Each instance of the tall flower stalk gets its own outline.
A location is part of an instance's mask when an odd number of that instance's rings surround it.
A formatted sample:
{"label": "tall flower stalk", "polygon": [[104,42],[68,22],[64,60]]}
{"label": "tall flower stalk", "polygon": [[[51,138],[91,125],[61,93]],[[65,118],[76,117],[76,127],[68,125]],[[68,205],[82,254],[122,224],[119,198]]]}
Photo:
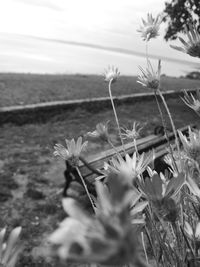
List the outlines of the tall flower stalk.
{"label": "tall flower stalk", "polygon": [[[162,101],[167,112],[168,117],[169,117],[172,128],[175,138],[176,146],[179,154],[180,156],[180,148],[179,144],[178,137],[174,123],[170,112],[166,102],[160,89],[160,82],[161,66],[161,62],[159,59],[158,64],[158,68],[156,72],[154,71],[150,61],[148,58],[148,54],[147,56],[147,66],[146,70],[145,70],[140,67],[141,73],[142,73],[138,78],[138,83],[142,84],[145,87],[154,91],[155,97],[157,92],[161,98]],[[159,105],[158,100],[157,102],[158,108],[161,116],[162,122],[163,123],[164,122],[162,113]],[[165,131],[166,137],[167,139],[167,132],[166,128],[165,123],[163,125]],[[169,144],[169,139],[168,142]],[[157,100],[157,96],[156,99]]]}
{"label": "tall flower stalk", "polygon": [[178,171],[178,170],[175,159],[174,159],[172,147],[171,147],[168,134],[166,123],[161,109],[156,93],[157,92],[154,92],[156,101],[158,108],[161,118],[162,123],[164,128],[165,136],[167,140],[168,145],[172,159],[174,163],[174,165],[177,171]]}
{"label": "tall flower stalk", "polygon": [[76,169],[81,180],[85,190],[90,202],[94,212],[95,214],[95,208],[94,203],[90,195],[90,192],[89,192],[86,184],[83,177],[82,176],[82,175],[78,167],[76,167]]}
{"label": "tall flower stalk", "polygon": [[[150,89],[154,89],[155,96],[157,91],[159,95],[160,96],[165,108],[170,121],[175,138],[176,145],[178,152],[179,156],[180,154],[180,149],[177,132],[174,123],[170,112],[166,102],[160,89],[160,82],[161,66],[161,62],[159,59],[158,64],[158,68],[157,72],[154,71],[150,62],[148,54],[148,41],[151,40],[146,37],[144,40],[146,40],[146,54],[147,66],[146,71],[140,67],[140,69],[142,73],[139,77],[139,81],[138,82],[144,86]],[[162,20],[158,19],[158,16],[156,20],[155,20],[148,14],[149,21],[154,27],[156,34],[153,34],[153,38],[157,37],[159,35],[158,34],[159,26]],[[165,123],[163,125],[165,132],[167,138],[167,133]],[[158,22],[159,21],[159,25],[157,25],[158,27],[155,27],[154,22]],[[163,118],[162,114],[161,113],[161,118]],[[158,111],[161,111],[160,107]],[[147,36],[149,35],[144,35]],[[158,105],[158,100],[157,103]]]}
{"label": "tall flower stalk", "polygon": [[112,79],[109,81],[109,94],[113,110],[117,126],[119,135],[121,142],[124,152],[125,154],[125,149],[123,140],[121,132],[118,118],[114,103],[111,89]]}
{"label": "tall flower stalk", "polygon": [[108,67],[108,68],[104,73],[105,81],[109,82],[108,86],[109,92],[109,94],[113,110],[117,126],[119,134],[119,135],[123,149],[123,150],[125,154],[125,149],[123,140],[120,127],[118,118],[114,103],[111,88],[111,84],[117,80],[120,74],[120,73],[116,67],[115,69],[113,65],[112,67]]}
{"label": "tall flower stalk", "polygon": [[176,147],[177,147],[178,153],[180,156],[180,147],[177,133],[174,123],[174,121],[173,120],[167,104],[164,97],[163,96],[162,92],[161,92],[159,88],[157,91],[160,96],[165,108],[167,113],[170,120],[170,121],[172,128],[175,138]]}

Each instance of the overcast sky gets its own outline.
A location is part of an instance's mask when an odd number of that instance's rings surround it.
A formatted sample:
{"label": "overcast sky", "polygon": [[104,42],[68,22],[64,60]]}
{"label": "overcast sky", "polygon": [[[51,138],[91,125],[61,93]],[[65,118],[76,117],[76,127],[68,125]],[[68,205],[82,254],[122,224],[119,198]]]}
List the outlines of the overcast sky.
{"label": "overcast sky", "polygon": [[[147,13],[151,12],[154,16],[163,11],[164,7],[164,0],[75,0],[7,0],[0,2],[0,72],[24,72],[47,73],[91,73],[98,74],[102,73],[103,69],[110,64],[118,66],[122,74],[137,74],[139,65],[145,66],[145,60],[141,55],[145,50],[145,43],[141,40],[140,35],[137,31],[141,23],[141,17],[145,18]],[[159,58],[163,59],[162,67],[163,73],[175,76],[185,73],[199,63],[199,59],[194,59],[170,48],[168,43],[163,40],[163,35],[166,26],[162,24],[160,37],[150,42],[149,53]],[[195,65],[191,64],[192,61]]]}

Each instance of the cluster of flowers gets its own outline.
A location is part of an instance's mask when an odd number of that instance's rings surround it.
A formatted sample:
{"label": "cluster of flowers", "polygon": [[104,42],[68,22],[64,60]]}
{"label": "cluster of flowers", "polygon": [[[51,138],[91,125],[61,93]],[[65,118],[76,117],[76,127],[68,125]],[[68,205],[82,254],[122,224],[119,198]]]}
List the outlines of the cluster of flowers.
{"label": "cluster of flowers", "polygon": [[[132,129],[124,129],[120,127],[112,97],[111,84],[117,81],[120,74],[117,68],[110,67],[104,72],[105,79],[108,83],[111,101],[123,149],[123,157],[112,144],[108,129],[108,124],[99,123],[94,131],[87,134],[88,138],[101,140],[111,145],[116,151],[115,157],[111,159],[109,163],[105,162],[103,171],[99,170],[95,173],[101,174],[94,181],[96,196],[91,195],[79,170],[79,164],[82,159],[81,153],[87,147],[87,141],[83,142],[82,136],[78,138],[77,142],[66,140],[66,147],[59,144],[55,145],[54,155],[59,156],[70,164],[79,174],[94,211],[86,211],[72,198],[63,198],[63,207],[68,216],[48,239],[57,247],[57,252],[62,261],[70,260],[81,263],[109,265],[129,265],[138,267],[149,266],[152,259],[154,266],[179,266],[183,267],[190,266],[200,266],[200,131],[189,128],[188,137],[176,131],[171,115],[161,91],[160,86],[161,62],[158,60],[158,70],[154,71],[147,54],[147,69],[140,68],[141,74],[138,78],[139,83],[159,94],[167,111],[176,139],[176,147],[173,151],[169,143],[169,152],[165,159],[170,168],[164,173],[157,173],[153,168],[154,152],[139,154],[137,149],[136,140],[142,127],[134,121]],[[179,38],[184,47],[171,46],[194,57],[200,57],[200,37],[194,25],[190,25],[186,32],[188,38],[187,42]],[[146,20],[142,20],[143,24],[139,30],[143,39],[147,43],[153,38],[157,37],[162,18],[161,14],[155,18],[149,13]],[[185,91],[183,101],[198,114],[200,110],[200,91],[197,91],[197,98]],[[123,141],[126,138],[131,139],[135,146],[135,151],[132,156],[126,153]],[[148,254],[147,250],[151,251],[151,258]],[[163,125],[166,131],[164,119]]]}

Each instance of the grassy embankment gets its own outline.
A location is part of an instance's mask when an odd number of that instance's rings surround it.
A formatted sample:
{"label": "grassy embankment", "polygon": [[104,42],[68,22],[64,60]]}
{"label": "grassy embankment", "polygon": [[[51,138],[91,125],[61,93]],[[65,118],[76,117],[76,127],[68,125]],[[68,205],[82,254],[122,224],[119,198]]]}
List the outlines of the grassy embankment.
{"label": "grassy embankment", "polygon": [[[0,92],[1,96],[0,101],[0,107],[6,106],[30,104],[58,100],[85,99],[83,98],[101,97],[108,96],[107,84],[103,82],[103,77],[95,75],[43,75],[21,74],[0,74]],[[146,91],[146,89],[136,82],[138,77],[134,76],[122,76],[113,86],[113,95],[119,95],[137,93]],[[179,90],[185,88],[200,88],[200,81],[196,80],[183,79],[168,77],[162,77],[162,86],[163,90]]]}

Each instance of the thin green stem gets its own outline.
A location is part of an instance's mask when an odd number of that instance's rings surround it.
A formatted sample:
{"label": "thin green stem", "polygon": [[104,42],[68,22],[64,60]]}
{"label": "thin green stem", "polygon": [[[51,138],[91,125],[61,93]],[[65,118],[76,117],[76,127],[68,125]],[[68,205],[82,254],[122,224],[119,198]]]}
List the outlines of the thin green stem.
{"label": "thin green stem", "polygon": [[90,170],[94,173],[98,175],[102,175],[102,173],[98,170],[92,167],[89,163],[90,162],[86,162],[88,161],[86,160],[81,156],[79,156],[80,161]]}
{"label": "thin green stem", "polygon": [[81,180],[87,195],[91,203],[92,208],[93,208],[95,214],[95,207],[92,199],[89,192],[86,184],[83,177],[82,176],[82,175],[78,167],[76,167],[77,172]]}
{"label": "thin green stem", "polygon": [[124,155],[126,153],[125,151],[124,144],[121,133],[119,122],[116,111],[114,104],[112,93],[111,88],[111,84],[113,80],[112,78],[109,82],[109,93],[112,106],[116,122],[118,129],[119,134],[121,141],[122,146],[124,151]]}
{"label": "thin green stem", "polygon": [[181,237],[180,232],[178,228],[178,224],[177,226],[176,222],[175,222],[171,224],[174,231],[176,237],[177,247],[177,259],[179,263],[179,266],[182,266],[183,262],[183,255],[181,255],[183,250],[182,249],[183,241]]}
{"label": "thin green stem", "polygon": [[167,140],[168,145],[172,159],[174,163],[177,173],[178,172],[178,168],[174,158],[172,147],[171,147],[168,134],[166,124],[166,122],[163,115],[159,102],[157,96],[156,91],[154,91],[154,93],[156,101],[160,115],[162,123],[164,128],[165,136]]}
{"label": "thin green stem", "polygon": [[136,155],[139,156],[139,154],[137,146],[136,139],[134,137],[133,140],[135,149]]}
{"label": "thin green stem", "polygon": [[147,69],[149,65],[149,61],[148,50],[148,42],[147,40],[145,46],[146,51],[146,55],[147,65]]}
{"label": "thin green stem", "polygon": [[156,263],[156,267],[159,267],[158,259],[156,253],[155,249],[153,244],[148,230],[146,226],[145,225],[145,229],[148,240],[152,250]]}
{"label": "thin green stem", "polygon": [[[149,205],[149,210],[145,208],[146,212],[145,214],[147,215],[148,219],[152,226],[152,232],[153,232],[155,237],[160,245],[161,249],[162,249],[164,258],[163,259],[163,263],[166,262],[167,264],[167,266],[173,266],[171,265],[174,259],[173,260],[173,255],[169,253],[169,249],[167,249],[165,242],[164,243],[160,232],[157,228],[156,225],[156,220],[154,220],[152,210],[151,205]],[[159,222],[160,222],[160,218],[155,214]],[[162,229],[165,231],[165,228]],[[166,261],[164,259],[165,257]]]}
{"label": "thin green stem", "polygon": [[200,114],[196,111],[195,112],[198,116],[200,119]]}
{"label": "thin green stem", "polygon": [[118,150],[117,149],[109,139],[107,141],[108,143],[113,149],[116,153],[117,155],[121,157],[121,156]]}
{"label": "thin green stem", "polygon": [[191,253],[193,257],[194,258],[195,258],[195,254],[191,245],[187,238],[183,228],[184,227],[180,226],[180,230],[181,230],[183,236],[187,246],[191,252]]}
{"label": "thin green stem", "polygon": [[141,234],[142,244],[145,256],[147,264],[149,263],[148,260],[148,258],[145,245],[144,237],[144,233],[142,231]]}
{"label": "thin green stem", "polygon": [[168,116],[170,120],[170,121],[173,131],[175,138],[175,140],[179,156],[180,159],[180,149],[179,142],[176,129],[174,123],[170,112],[166,102],[159,88],[158,90],[157,90],[161,98],[165,108],[167,112]]}

